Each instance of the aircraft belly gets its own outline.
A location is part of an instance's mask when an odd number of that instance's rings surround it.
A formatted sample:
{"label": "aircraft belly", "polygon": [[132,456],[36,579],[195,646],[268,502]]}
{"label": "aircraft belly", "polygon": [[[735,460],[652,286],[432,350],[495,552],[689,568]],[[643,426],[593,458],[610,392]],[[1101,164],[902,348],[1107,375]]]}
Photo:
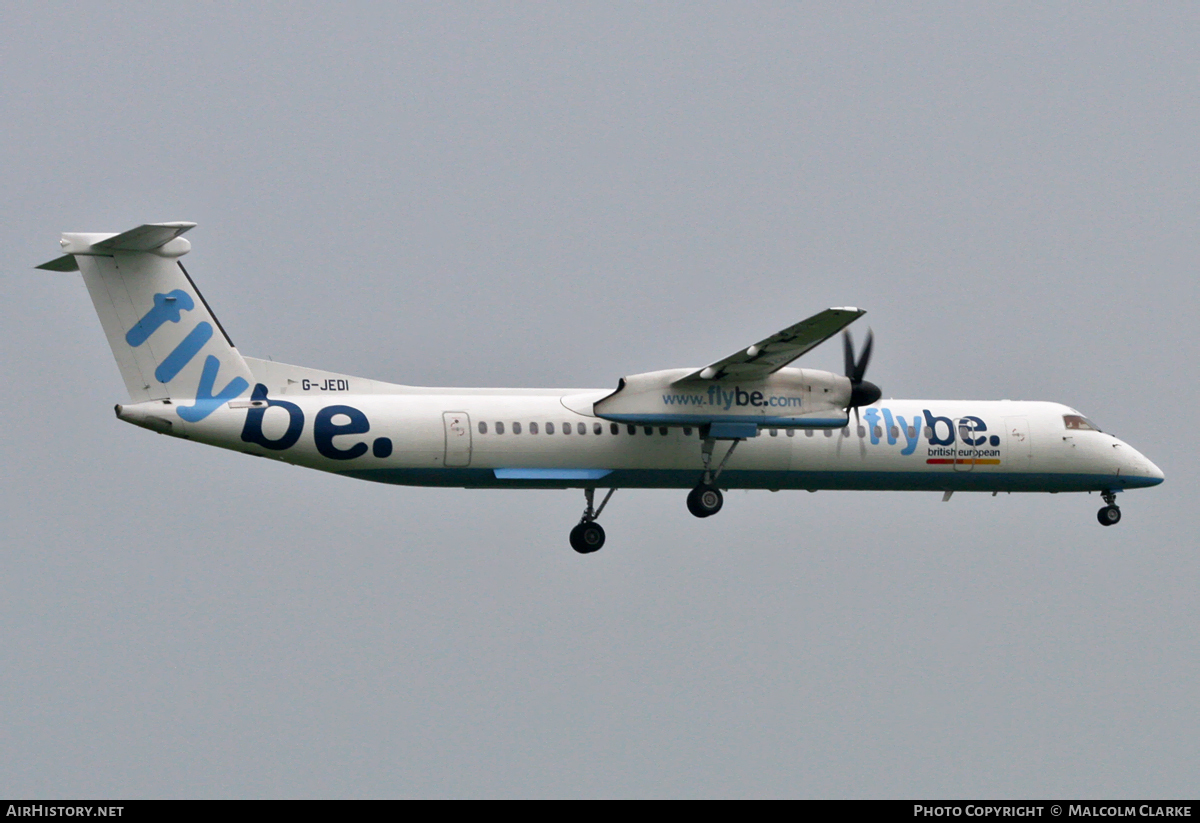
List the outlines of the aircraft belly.
{"label": "aircraft belly", "polygon": [[[1079,473],[1028,473],[1007,475],[937,474],[923,472],[823,471],[774,471],[726,470],[721,476],[718,486],[729,489],[933,491],[1079,492],[1108,488],[1110,476]],[[498,477],[495,469],[467,468],[397,468],[348,468],[339,473],[365,480],[399,485],[482,488],[531,488],[554,489],[595,487],[604,488],[693,488],[700,477],[696,469],[614,469],[595,479],[581,476],[510,479]]]}

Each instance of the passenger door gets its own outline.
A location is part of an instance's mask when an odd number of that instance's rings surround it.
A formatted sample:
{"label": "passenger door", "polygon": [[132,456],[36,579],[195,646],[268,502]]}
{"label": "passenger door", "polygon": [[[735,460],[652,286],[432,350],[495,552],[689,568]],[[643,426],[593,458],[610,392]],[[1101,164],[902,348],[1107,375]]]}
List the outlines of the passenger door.
{"label": "passenger door", "polygon": [[472,438],[470,422],[468,414],[464,412],[444,412],[445,449],[444,462],[444,467],[464,467],[469,466],[472,452]]}

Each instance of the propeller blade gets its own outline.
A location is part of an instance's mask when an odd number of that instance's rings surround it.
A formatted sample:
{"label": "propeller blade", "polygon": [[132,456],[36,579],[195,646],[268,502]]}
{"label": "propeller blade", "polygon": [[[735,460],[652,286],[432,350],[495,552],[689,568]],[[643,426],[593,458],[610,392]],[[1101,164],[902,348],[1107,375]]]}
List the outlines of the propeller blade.
{"label": "propeller blade", "polygon": [[859,383],[863,381],[869,363],[873,345],[873,331],[869,329],[864,347],[860,356],[854,368],[854,373],[853,382]]}
{"label": "propeller blade", "polygon": [[863,350],[859,356],[855,358],[852,338],[848,330],[843,333],[844,352],[846,375],[851,385],[851,394],[846,409],[854,408],[857,419],[859,406],[870,405],[880,398],[882,393],[879,387],[865,380],[865,374],[869,364],[873,346],[873,330],[869,329]]}

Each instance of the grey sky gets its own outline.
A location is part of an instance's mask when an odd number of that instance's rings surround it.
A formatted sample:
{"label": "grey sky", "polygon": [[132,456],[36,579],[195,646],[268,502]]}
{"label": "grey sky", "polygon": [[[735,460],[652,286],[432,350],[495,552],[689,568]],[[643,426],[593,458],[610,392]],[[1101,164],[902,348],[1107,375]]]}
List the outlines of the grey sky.
{"label": "grey sky", "polygon": [[[1195,436],[1200,15],[1195,6],[732,4],[7,5],[3,22],[0,167],[8,295],[0,307],[6,343],[0,570],[0,788],[23,796],[1069,796],[1195,796],[1200,692]],[[584,504],[578,492],[477,492],[373,486],[152,435],[113,418],[124,390],[79,276],[32,271],[56,253],[59,231],[118,231],[152,220],[196,220],[187,266],[244,354],[423,385],[612,386],[622,374],[706,363],[830,305],[863,305],[878,339],[869,377],[889,396],[1059,400],[1079,408],[1163,467],[1165,485],[1123,496],[1124,522],[1102,530],[1096,497],[839,493],[730,493],[718,518],[692,519],[681,492],[618,492],[604,515],[609,543],[596,556],[578,557],[565,539]],[[827,344],[803,364],[840,371],[840,350]]]}

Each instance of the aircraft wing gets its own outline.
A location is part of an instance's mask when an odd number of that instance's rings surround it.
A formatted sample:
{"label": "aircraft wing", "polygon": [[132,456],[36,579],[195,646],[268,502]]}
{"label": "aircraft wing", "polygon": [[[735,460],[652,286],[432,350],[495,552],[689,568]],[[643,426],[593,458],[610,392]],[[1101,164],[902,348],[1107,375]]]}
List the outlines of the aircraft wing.
{"label": "aircraft wing", "polygon": [[685,376],[679,382],[694,380],[749,379],[762,378],[777,371],[798,357],[836,334],[866,312],[853,306],[828,309],[780,331],[757,343]]}

